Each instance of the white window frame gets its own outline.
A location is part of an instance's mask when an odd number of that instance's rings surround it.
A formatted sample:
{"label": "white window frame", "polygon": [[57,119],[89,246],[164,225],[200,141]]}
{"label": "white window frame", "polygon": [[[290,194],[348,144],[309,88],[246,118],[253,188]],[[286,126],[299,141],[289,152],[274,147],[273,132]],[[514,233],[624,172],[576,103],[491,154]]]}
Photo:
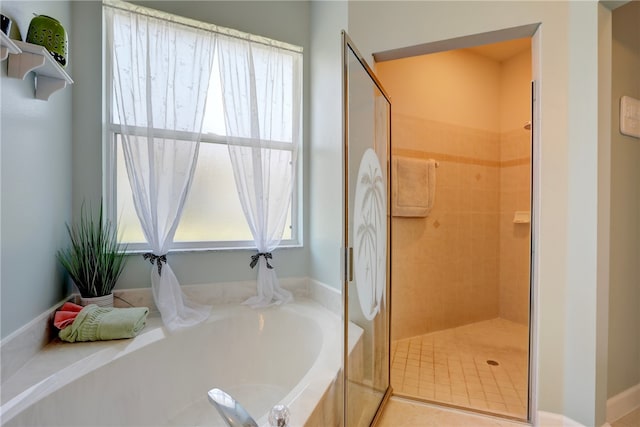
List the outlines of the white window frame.
{"label": "white window frame", "polygon": [[[104,101],[103,138],[103,199],[108,220],[118,225],[117,200],[117,134],[124,134],[121,125],[114,123],[112,106],[113,88],[113,77],[111,69],[111,56],[107,50],[106,37],[103,37],[104,65],[103,97]],[[284,248],[303,247],[303,209],[301,193],[303,174],[303,164],[304,136],[302,136],[297,153],[295,177],[293,184],[291,200],[291,238],[282,240],[277,247]],[[201,251],[256,249],[255,241],[251,240],[239,240],[237,241],[174,241],[169,252]],[[303,52],[301,47],[286,44],[273,40],[242,32],[192,20],[175,15],[171,15],[172,20],[185,21],[189,25],[194,25],[194,21],[199,27],[207,26],[212,31],[229,34],[249,40],[260,40],[268,44],[282,44],[286,46],[291,46],[296,50]],[[200,144],[210,143],[228,145],[228,137],[211,133],[201,133],[200,138]],[[262,141],[261,148],[293,151],[292,144],[288,142],[272,141]],[[127,246],[127,253],[142,253],[150,251],[149,243],[124,242]],[[233,144],[256,147],[260,144],[247,138],[234,137]],[[184,134],[184,140],[193,140],[193,133],[170,131],[172,139]],[[155,129],[153,136],[161,137],[169,131],[163,129]],[[132,128],[146,136],[148,128]],[[304,99],[304,93],[299,108],[303,111]],[[305,123],[300,123],[303,128]],[[212,198],[216,195],[212,192]]]}

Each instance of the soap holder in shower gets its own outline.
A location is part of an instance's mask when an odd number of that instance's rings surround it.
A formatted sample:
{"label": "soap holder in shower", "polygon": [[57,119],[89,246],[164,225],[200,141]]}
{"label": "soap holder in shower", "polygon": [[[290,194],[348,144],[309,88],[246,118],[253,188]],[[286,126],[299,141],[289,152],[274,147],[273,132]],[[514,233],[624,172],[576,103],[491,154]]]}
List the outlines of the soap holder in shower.
{"label": "soap holder in shower", "polygon": [[517,211],[514,213],[514,217],[513,222],[517,224],[521,224],[530,223],[530,212],[528,211]]}

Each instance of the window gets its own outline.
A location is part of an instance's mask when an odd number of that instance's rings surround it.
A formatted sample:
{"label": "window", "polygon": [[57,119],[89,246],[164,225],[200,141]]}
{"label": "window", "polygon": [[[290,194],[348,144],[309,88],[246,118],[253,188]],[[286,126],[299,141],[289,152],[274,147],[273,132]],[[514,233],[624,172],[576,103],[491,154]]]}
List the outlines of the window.
{"label": "window", "polygon": [[[210,81],[198,159],[193,181],[178,228],[174,238],[173,250],[197,250],[227,248],[253,248],[255,245],[238,197],[227,145],[218,60],[216,52]],[[110,119],[108,129],[108,146],[106,182],[108,211],[113,220],[117,221],[123,242],[128,243],[130,250],[137,251],[147,250],[148,246],[138,219],[134,206],[122,148],[122,130],[118,118],[113,92],[109,81]],[[301,244],[300,221],[300,207],[298,189],[301,173],[290,170],[296,177],[285,229],[280,246],[293,246]],[[294,106],[294,86],[302,80],[301,69],[285,65],[284,71],[290,81],[291,100],[283,101],[283,106],[292,110],[301,110],[301,105]],[[293,153],[290,141],[273,140],[266,143],[269,149]],[[282,48],[283,63],[288,65],[287,56],[302,54]],[[234,143],[244,145],[252,143],[237,137]],[[164,129],[154,129],[154,134],[162,136]],[[292,162],[301,170],[300,161]],[[191,139],[192,135],[184,134],[185,140]],[[234,36],[238,37],[238,31],[233,31]],[[247,34],[246,38],[256,38]]]}

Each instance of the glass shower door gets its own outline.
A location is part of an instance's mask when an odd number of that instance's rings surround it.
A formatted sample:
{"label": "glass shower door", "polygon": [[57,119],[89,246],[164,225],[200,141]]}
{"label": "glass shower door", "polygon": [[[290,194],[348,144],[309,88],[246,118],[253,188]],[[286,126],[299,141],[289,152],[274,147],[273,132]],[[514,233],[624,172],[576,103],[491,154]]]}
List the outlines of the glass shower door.
{"label": "glass shower door", "polygon": [[382,87],[347,35],[343,33],[344,152],[345,164],[344,176],[345,193],[345,257],[346,265],[344,282],[345,332],[345,423],[346,427],[369,426],[374,421],[385,399],[390,393],[389,365],[390,328],[389,297],[390,281],[390,242],[391,224],[388,212],[388,202],[390,198],[390,102]]}

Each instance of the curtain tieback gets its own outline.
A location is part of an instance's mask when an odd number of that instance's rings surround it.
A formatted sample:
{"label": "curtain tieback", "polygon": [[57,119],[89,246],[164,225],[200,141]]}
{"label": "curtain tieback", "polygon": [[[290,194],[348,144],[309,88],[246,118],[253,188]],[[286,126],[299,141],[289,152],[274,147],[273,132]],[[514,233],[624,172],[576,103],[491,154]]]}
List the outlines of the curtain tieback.
{"label": "curtain tieback", "polygon": [[143,257],[146,261],[148,259],[149,261],[152,265],[157,263],[158,273],[161,277],[162,263],[167,263],[167,260],[166,255],[156,255],[152,253],[145,253],[144,252]]}
{"label": "curtain tieback", "polygon": [[251,259],[250,268],[254,268],[258,262],[259,259],[262,255],[265,259],[266,263],[268,269],[273,269],[273,265],[269,264],[269,259],[273,258],[271,253],[267,252],[268,253],[258,253],[252,256],[251,255]]}

